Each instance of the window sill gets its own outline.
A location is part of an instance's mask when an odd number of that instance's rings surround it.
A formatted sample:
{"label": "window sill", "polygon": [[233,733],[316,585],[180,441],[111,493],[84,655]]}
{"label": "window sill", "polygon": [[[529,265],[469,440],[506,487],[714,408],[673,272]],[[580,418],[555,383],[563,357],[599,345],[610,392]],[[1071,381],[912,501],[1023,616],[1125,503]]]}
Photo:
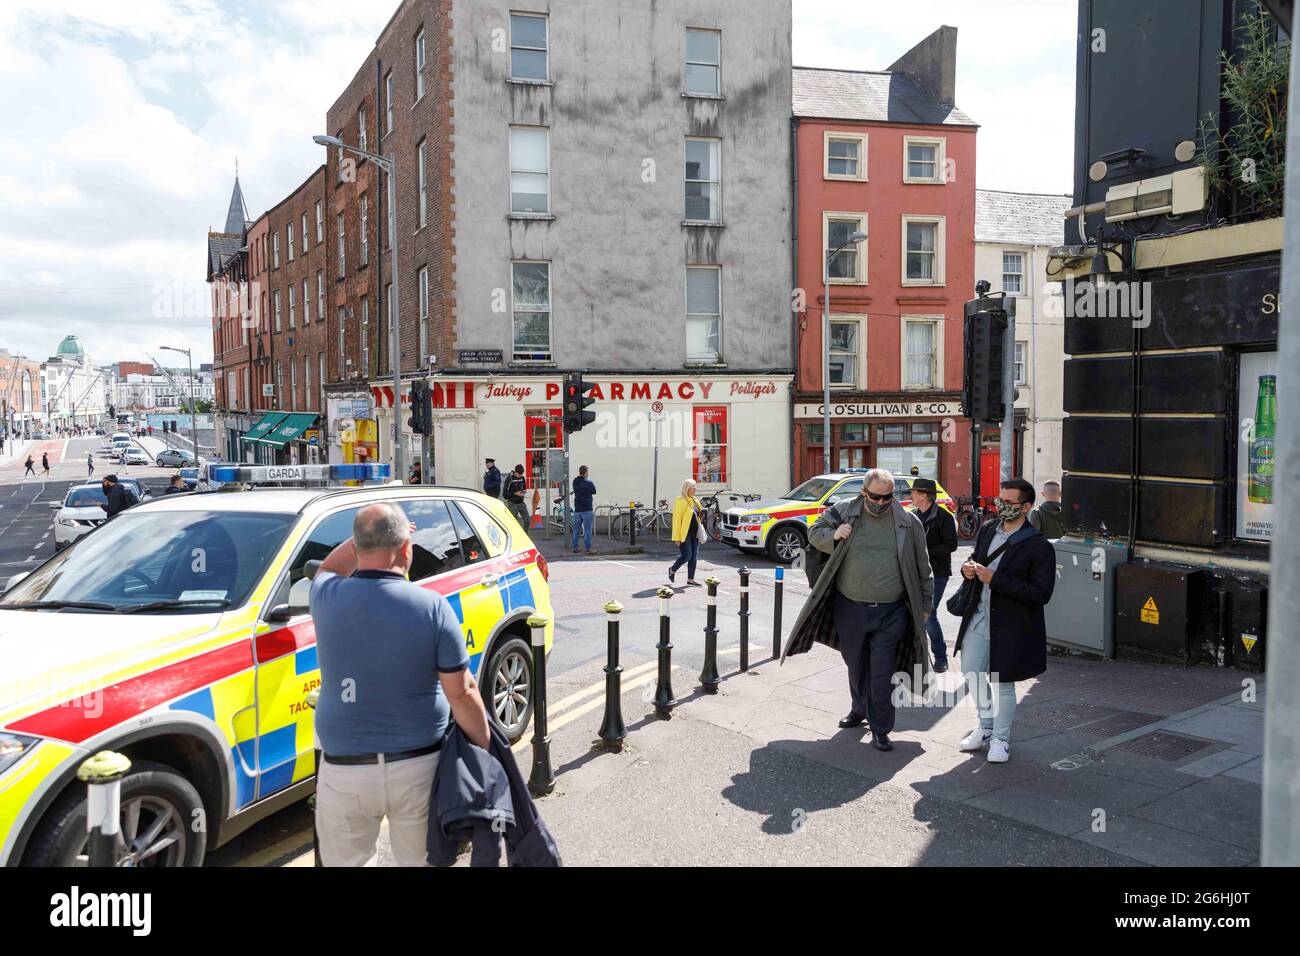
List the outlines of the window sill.
{"label": "window sill", "polygon": [[508,85],[542,87],[554,87],[553,81],[524,78],[507,77],[504,82]]}
{"label": "window sill", "polygon": [[946,181],[942,179],[917,179],[904,177],[903,184],[930,185],[945,185]]}
{"label": "window sill", "polygon": [[829,285],[836,287],[866,287],[868,284],[867,280],[833,279],[829,279]]}
{"label": "window sill", "polygon": [[556,361],[552,359],[546,360],[513,360],[508,363],[508,367],[557,367]]}
{"label": "window sill", "polygon": [[904,279],[901,283],[902,288],[917,289],[941,289],[946,288],[946,282],[926,282]]}
{"label": "window sill", "polygon": [[728,367],[726,363],[720,360],[714,361],[705,360],[703,361],[686,361],[682,367],[694,370],[709,369],[713,369],[724,370]]}
{"label": "window sill", "polygon": [[507,216],[507,220],[522,221],[555,221],[556,218],[554,214],[546,213],[536,213],[510,212]]}
{"label": "window sill", "polygon": [[725,223],[721,221],[710,221],[685,219],[681,221],[681,226],[687,227],[725,228]]}
{"label": "window sill", "polygon": [[727,96],[720,94],[708,94],[682,91],[681,98],[686,99],[695,99],[719,101],[725,101]]}
{"label": "window sill", "polygon": [[839,175],[824,173],[822,178],[827,181],[848,182],[866,183],[870,181],[867,176],[860,177],[843,175]]}

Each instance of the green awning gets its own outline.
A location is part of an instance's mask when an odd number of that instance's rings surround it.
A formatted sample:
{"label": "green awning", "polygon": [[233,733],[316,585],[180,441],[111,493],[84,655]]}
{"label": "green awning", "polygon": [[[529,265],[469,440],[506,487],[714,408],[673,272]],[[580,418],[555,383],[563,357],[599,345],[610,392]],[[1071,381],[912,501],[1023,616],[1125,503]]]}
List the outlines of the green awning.
{"label": "green awning", "polygon": [[278,447],[283,447],[290,442],[296,439],[306,430],[313,427],[318,417],[315,413],[290,413],[285,417],[260,439],[260,443]]}
{"label": "green awning", "polygon": [[273,412],[265,415],[246,433],[242,436],[242,440],[248,442],[259,442],[272,429],[287,417],[285,413]]}

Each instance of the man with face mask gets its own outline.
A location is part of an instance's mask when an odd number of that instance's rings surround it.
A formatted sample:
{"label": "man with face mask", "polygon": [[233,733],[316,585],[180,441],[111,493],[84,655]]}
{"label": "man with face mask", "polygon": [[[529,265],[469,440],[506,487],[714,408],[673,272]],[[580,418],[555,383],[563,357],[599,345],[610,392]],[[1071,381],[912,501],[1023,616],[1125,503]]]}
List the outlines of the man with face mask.
{"label": "man with face mask", "polygon": [[1055,585],[1055,552],[1049,541],[1025,519],[1036,500],[1033,485],[1020,477],[1003,480],[997,502],[999,520],[987,522],[977,534],[973,556],[961,566],[964,578],[981,582],[980,598],[974,609],[963,618],[956,645],[971,693],[976,702],[980,724],[959,744],[962,751],[977,751],[988,745],[988,762],[1001,763],[1009,760],[1009,743],[1016,704],[1015,681],[1033,678],[1046,671],[1046,635],[1043,609],[1050,599]]}
{"label": "man with face mask", "polygon": [[[914,659],[925,659],[924,623],[932,606],[932,575],[923,525],[916,516],[902,508],[894,496],[895,482],[891,472],[875,468],[866,475],[861,496],[827,509],[809,531],[811,546],[832,555],[822,576],[833,575],[832,615],[839,648],[847,666],[852,704],[849,714],[838,723],[841,728],[854,728],[866,721],[872,732],[872,744],[879,750],[893,750],[889,735],[896,721],[891,679],[896,669],[900,641],[913,642]],[[820,577],[808,604],[820,602],[826,585]],[[801,630],[803,614],[795,629]]]}

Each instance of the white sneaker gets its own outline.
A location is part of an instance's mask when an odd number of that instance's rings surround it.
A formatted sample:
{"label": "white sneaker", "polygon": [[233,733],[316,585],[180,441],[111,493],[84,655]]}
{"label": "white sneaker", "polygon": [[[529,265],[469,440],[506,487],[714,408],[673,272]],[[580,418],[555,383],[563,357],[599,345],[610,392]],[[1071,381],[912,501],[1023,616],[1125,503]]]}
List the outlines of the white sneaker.
{"label": "white sneaker", "polygon": [[992,731],[978,727],[965,737],[959,745],[959,750],[966,752],[978,751],[988,744],[992,736]]}
{"label": "white sneaker", "polygon": [[994,738],[990,741],[989,750],[987,757],[987,761],[991,763],[1006,763],[1009,759],[1009,742]]}

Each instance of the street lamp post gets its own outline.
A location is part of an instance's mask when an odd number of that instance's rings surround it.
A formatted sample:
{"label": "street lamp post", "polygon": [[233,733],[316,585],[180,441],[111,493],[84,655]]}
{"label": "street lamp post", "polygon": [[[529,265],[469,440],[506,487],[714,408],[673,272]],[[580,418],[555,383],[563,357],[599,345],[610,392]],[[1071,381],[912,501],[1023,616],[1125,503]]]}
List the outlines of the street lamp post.
{"label": "street lamp post", "polygon": [[189,377],[187,383],[188,401],[191,420],[190,430],[193,452],[196,463],[199,459],[197,440],[196,415],[194,400],[194,381],[192,359],[192,351],[187,348],[164,346],[159,346],[160,349],[186,354],[189,371]]}
{"label": "street lamp post", "polygon": [[823,384],[823,473],[831,472],[831,431],[829,366],[830,362],[830,311],[831,307],[830,288],[830,278],[831,266],[838,255],[847,247],[859,243],[867,238],[866,233],[855,231],[826,257],[824,268],[824,297],[822,315],[823,360],[822,364]]}
{"label": "street lamp post", "polygon": [[[339,137],[321,134],[313,136],[313,141],[321,146],[343,149],[372,160],[380,167],[387,180],[388,216],[389,234],[392,246],[391,265],[393,296],[392,308],[389,317],[389,351],[393,380],[393,478],[405,481],[405,458],[401,432],[401,405],[400,298],[398,234],[396,221],[394,175],[394,157],[388,157],[346,144]],[[383,289],[379,288],[379,296],[383,300]],[[378,281],[382,287],[382,275]],[[379,247],[382,253],[382,238]]]}

